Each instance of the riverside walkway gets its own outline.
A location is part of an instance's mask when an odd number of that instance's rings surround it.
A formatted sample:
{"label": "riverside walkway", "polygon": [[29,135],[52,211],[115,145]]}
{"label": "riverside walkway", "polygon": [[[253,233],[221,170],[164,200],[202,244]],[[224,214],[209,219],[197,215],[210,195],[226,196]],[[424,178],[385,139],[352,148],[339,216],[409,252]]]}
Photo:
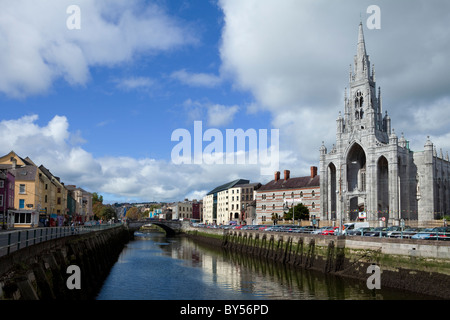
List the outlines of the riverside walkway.
{"label": "riverside walkway", "polygon": [[32,228],[8,230],[4,231],[0,229],[0,257],[29,246],[37,244],[46,241],[63,237],[112,228],[123,225],[120,223],[111,224],[107,223],[88,226],[66,226],[54,227]]}

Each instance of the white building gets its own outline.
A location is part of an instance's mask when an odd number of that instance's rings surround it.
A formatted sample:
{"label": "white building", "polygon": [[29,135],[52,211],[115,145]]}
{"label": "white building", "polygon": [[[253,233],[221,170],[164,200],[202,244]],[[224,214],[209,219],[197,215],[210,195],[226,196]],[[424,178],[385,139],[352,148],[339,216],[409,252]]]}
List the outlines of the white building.
{"label": "white building", "polygon": [[[203,222],[210,224],[228,224],[230,215],[231,199],[233,199],[233,204],[237,204],[235,199],[236,195],[234,192],[232,197],[230,197],[231,193],[230,193],[229,189],[233,188],[239,185],[244,185],[249,184],[249,180],[238,179],[217,187],[208,193],[203,199]],[[237,208],[233,206],[234,210]]]}

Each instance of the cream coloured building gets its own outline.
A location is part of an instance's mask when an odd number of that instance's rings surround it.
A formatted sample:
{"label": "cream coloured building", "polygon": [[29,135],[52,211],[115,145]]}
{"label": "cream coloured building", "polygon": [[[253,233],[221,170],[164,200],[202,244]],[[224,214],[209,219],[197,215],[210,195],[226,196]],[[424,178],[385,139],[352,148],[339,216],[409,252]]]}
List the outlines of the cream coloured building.
{"label": "cream coloured building", "polygon": [[[233,204],[241,206],[236,200],[236,194],[233,194],[230,198],[231,192],[228,190],[241,185],[249,184],[249,180],[239,179],[222,185],[214,189],[207,194],[203,199],[203,222],[209,224],[227,224],[230,220],[230,211],[231,205],[230,201],[233,201]],[[233,207],[235,210],[236,208],[234,205]]]}

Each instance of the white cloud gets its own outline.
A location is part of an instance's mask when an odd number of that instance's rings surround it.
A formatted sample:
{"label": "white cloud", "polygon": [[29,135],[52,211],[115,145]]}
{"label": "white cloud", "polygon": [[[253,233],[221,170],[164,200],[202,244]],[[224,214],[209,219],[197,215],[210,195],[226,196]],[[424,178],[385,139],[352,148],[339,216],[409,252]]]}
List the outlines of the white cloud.
{"label": "white cloud", "polygon": [[80,132],[73,133],[69,131],[69,122],[65,116],[56,116],[43,126],[37,125],[38,115],[33,115],[14,120],[6,120],[0,121],[0,155],[8,154],[12,149],[21,157],[30,157],[38,166],[42,164],[66,184],[74,184],[84,188],[89,191],[107,195],[110,201],[172,201],[181,200],[187,197],[200,199],[217,185],[240,178],[249,179],[253,181],[261,181],[259,166],[246,164],[238,165],[209,165],[205,164],[195,165],[177,165],[169,161],[146,158],[138,159],[130,157],[104,157],[98,158],[78,145],[71,145],[74,135],[78,141]]}
{"label": "white cloud", "polygon": [[[341,2],[320,0],[314,1],[220,0],[219,4],[224,14],[224,23],[220,53],[222,61],[221,74],[233,80],[235,88],[253,93],[256,102],[247,109],[253,114],[266,109],[272,114],[273,126],[280,129],[281,149],[292,150],[298,154],[298,166],[303,161],[307,163],[318,162],[320,145],[324,140],[329,150],[335,141],[335,122],[339,111],[344,111],[343,100],[344,87],[348,87],[348,70],[356,52],[359,22],[368,18],[365,13],[370,1],[353,1]],[[381,30],[365,30],[366,45],[372,64],[376,65],[377,86],[381,86],[383,97],[383,109],[389,111],[396,132],[404,131],[407,139],[421,131],[418,144],[423,146],[428,131],[439,142],[450,133],[448,120],[450,95],[448,91],[450,76],[445,58],[450,50],[448,27],[450,4],[445,1],[439,1],[431,5],[426,1],[418,1],[414,6],[407,1],[380,1],[376,4],[381,7]]]}
{"label": "white cloud", "polygon": [[228,106],[219,104],[215,104],[208,101],[194,101],[190,99],[184,101],[183,106],[186,110],[189,121],[201,120],[205,118],[207,119],[207,125],[213,127],[222,127],[232,123],[233,119],[236,114],[240,109],[240,107],[236,105]]}
{"label": "white cloud", "polygon": [[74,2],[69,0],[43,0],[37,1],[15,0],[17,1],[3,1],[0,16],[0,91],[9,96],[23,98],[31,95],[45,93],[51,88],[54,81],[61,78],[73,85],[86,85],[90,78],[90,68],[94,66],[111,66],[129,61],[140,54],[155,54],[197,41],[192,32],[178,20],[168,15],[162,8],[142,0],[121,1],[117,0],[78,0],[77,4],[81,11],[81,29],[69,30],[65,24],[70,15],[66,13],[66,8]]}
{"label": "white cloud", "polygon": [[184,69],[173,72],[170,77],[179,81],[189,86],[198,87],[214,87],[218,86],[222,82],[221,78],[217,76],[212,74],[202,73],[189,73]]}
{"label": "white cloud", "polygon": [[149,78],[150,77],[131,77],[127,78],[119,79],[115,80],[116,84],[116,87],[123,90],[128,91],[132,90],[147,89],[151,88],[154,84],[155,82],[154,80]]}
{"label": "white cloud", "polygon": [[235,115],[238,111],[239,107],[235,105],[230,107],[224,106],[225,105],[214,104],[216,105],[212,105],[208,106],[208,125],[215,127],[218,126],[216,127],[224,126],[232,122],[233,119]]}

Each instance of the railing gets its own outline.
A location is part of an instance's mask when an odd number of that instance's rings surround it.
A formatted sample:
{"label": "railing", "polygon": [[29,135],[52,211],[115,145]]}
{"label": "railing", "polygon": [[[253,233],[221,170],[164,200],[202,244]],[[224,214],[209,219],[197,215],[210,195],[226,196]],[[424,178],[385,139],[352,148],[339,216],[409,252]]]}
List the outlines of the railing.
{"label": "railing", "polygon": [[8,255],[13,252],[29,246],[34,245],[46,241],[73,235],[108,229],[122,225],[121,223],[111,224],[105,223],[105,224],[82,226],[75,226],[77,227],[69,226],[25,229],[10,231],[0,232],[0,256]]}

